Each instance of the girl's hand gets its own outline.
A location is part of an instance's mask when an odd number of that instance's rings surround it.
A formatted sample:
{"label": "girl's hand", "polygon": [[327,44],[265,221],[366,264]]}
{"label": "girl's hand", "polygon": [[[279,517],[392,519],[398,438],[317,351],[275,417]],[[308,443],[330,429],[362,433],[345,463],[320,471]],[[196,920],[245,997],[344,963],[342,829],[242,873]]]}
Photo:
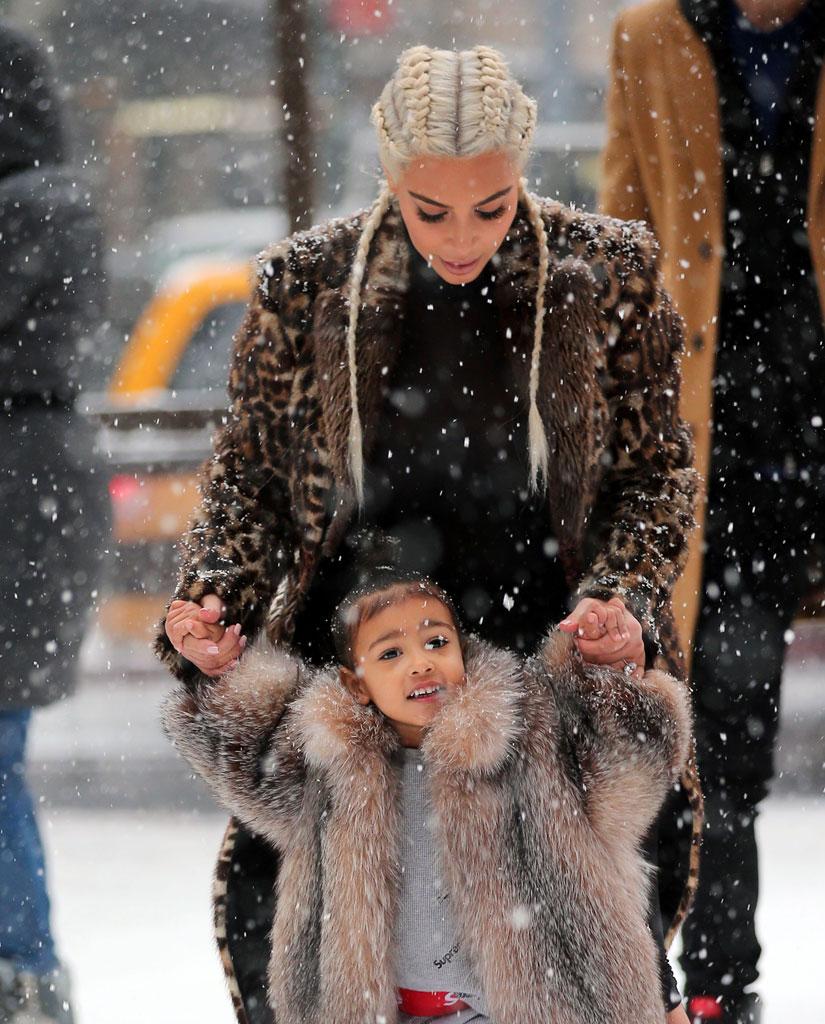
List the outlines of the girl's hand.
{"label": "girl's hand", "polygon": [[217,595],[206,595],[200,603],[178,600],[172,601],[165,623],[165,631],[175,649],[191,662],[205,675],[215,677],[236,666],[246,644],[246,637],[241,635],[241,624],[225,627],[218,622],[226,610]]}
{"label": "girl's hand", "polygon": [[644,671],[645,655],[641,625],[627,609],[620,598],[615,597],[606,602],[593,598],[582,599],[570,615],[559,623],[559,628],[563,631],[576,634],[576,643],[583,658],[587,663],[605,665],[620,671],[629,671],[634,678],[641,678]]}

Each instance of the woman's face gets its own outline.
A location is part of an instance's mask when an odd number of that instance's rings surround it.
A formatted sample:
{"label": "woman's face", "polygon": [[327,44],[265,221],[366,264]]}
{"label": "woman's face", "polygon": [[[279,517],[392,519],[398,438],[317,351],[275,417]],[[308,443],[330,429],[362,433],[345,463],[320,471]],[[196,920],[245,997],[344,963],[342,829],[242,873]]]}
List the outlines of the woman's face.
{"label": "woman's face", "polygon": [[502,243],[515,217],[519,190],[519,171],[510,154],[502,149],[471,158],[454,158],[423,156],[412,161],[396,180],[388,179],[390,187],[397,197],[402,216],[414,247],[442,278],[450,284],[465,284],[475,279]]}

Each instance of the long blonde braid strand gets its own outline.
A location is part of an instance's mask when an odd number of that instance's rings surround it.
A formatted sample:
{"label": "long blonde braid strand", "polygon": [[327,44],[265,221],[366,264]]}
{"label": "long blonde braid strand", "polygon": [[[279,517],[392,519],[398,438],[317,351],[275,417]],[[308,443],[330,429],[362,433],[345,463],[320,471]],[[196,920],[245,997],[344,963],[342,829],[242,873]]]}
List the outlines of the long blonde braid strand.
{"label": "long blonde braid strand", "polygon": [[351,418],[348,445],[348,458],[353,487],[359,508],[363,505],[364,495],[363,433],[359,410],[358,394],[356,340],[361,301],[361,292],[369,251],[374,235],[391,205],[393,195],[385,184],[365,223],[356,249],[350,277],[348,298],[349,316],[346,342],[350,385]]}
{"label": "long blonde braid strand", "polygon": [[511,116],[512,100],[508,82],[507,70],[498,52],[488,46],[477,46],[474,51],[479,62],[482,91],[481,101],[484,119],[484,134],[492,140],[499,140],[502,145],[506,143],[506,135]]}
{"label": "long blonde braid strand", "polygon": [[549,254],[546,230],[540,206],[527,188],[526,178],[520,181],[520,199],[525,208],[537,239],[539,256],[534,327],[534,338],[531,358],[529,382],[529,425],[530,488],[534,492],[539,489],[539,477],[546,483],[548,471],[549,453],[545,429],[538,407],[538,393],[545,308],[545,299],[549,270]]}

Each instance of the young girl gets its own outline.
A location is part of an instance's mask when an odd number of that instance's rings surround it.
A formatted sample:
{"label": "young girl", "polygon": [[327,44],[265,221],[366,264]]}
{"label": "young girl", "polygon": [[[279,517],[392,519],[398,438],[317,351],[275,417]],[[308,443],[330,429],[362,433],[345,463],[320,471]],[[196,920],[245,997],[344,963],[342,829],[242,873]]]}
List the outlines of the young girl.
{"label": "young girl", "polygon": [[269,971],[269,999],[277,1024],[357,1024],[450,1016],[453,1021],[507,1024],[661,1024],[664,1018],[655,944],[646,922],[648,877],[639,844],[687,754],[690,728],[686,690],[673,678],[653,669],[640,678],[584,663],[569,635],[552,631],[536,654],[527,660],[462,632],[447,594],[423,577],[384,569],[346,598],[337,611],[334,634],[339,666],[314,670],[281,649],[249,650],[233,671],[181,685],[167,704],[164,723],[179,749],[238,818],[276,847],[281,856]]}

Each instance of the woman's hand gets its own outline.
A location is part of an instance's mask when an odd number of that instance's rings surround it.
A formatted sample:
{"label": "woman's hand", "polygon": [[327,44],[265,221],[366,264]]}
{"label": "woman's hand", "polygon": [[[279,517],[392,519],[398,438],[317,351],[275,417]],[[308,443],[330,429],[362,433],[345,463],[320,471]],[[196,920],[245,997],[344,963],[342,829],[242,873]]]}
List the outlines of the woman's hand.
{"label": "woman's hand", "polygon": [[686,1011],[684,1006],[680,1005],[667,1013],[666,1018],[667,1024],[690,1024]]}
{"label": "woman's hand", "polygon": [[581,601],[570,615],[559,623],[559,628],[563,631],[577,634],[576,642],[583,659],[588,663],[606,665],[619,671],[629,671],[634,678],[641,678],[644,672],[645,656],[641,625],[627,609],[620,598],[615,597],[606,602],[593,598],[587,598]]}
{"label": "woman's hand", "polygon": [[218,623],[225,611],[220,598],[211,594],[205,596],[201,603],[178,600],[172,601],[165,622],[165,631],[174,648],[196,666],[203,675],[215,677],[236,666],[248,639],[241,634],[241,625],[223,626]]}

